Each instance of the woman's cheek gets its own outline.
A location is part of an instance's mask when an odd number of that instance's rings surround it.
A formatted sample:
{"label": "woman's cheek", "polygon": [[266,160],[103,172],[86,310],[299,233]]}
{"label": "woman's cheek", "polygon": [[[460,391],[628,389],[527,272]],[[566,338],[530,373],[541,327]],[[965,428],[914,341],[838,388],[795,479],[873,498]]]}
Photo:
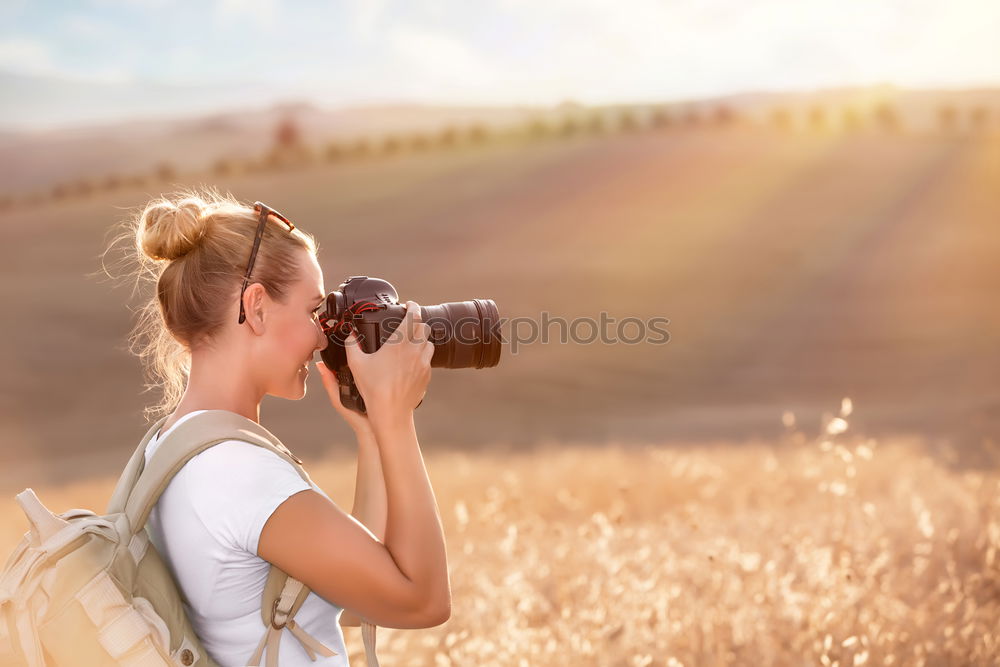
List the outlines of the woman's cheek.
{"label": "woman's cheek", "polygon": [[313,351],[317,345],[318,340],[317,335],[318,329],[316,321],[310,317],[300,331],[299,337],[302,347],[308,349],[309,351]]}

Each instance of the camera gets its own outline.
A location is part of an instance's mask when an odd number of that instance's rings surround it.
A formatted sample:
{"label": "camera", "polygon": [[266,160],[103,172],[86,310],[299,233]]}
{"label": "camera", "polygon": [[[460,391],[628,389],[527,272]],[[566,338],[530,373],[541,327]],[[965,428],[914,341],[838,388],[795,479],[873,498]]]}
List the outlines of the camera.
{"label": "camera", "polygon": [[[362,350],[371,354],[381,347],[401,323],[406,313],[406,304],[400,304],[395,288],[386,280],[365,276],[352,276],[339,285],[338,289],[327,295],[324,310],[318,317],[330,344],[321,352],[322,361],[337,375],[342,405],[363,414],[367,413],[364,400],[357,388],[348,364],[345,346],[347,337],[354,331]],[[420,307],[420,320],[430,326],[429,338],[435,347],[431,367],[452,368],[489,368],[499,364],[501,350],[500,319],[496,302],[487,298]]]}

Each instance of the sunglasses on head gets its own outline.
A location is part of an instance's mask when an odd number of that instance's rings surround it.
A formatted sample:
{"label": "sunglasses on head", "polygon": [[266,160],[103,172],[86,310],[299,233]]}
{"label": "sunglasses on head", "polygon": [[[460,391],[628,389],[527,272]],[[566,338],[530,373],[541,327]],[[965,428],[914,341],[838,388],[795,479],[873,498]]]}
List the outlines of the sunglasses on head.
{"label": "sunglasses on head", "polygon": [[240,294],[240,311],[238,323],[242,324],[246,318],[242,297],[249,283],[256,257],[268,217],[272,215],[286,225],[289,232],[295,229],[295,225],[279,212],[257,200],[253,206],[253,210],[259,213],[259,220],[248,265]]}

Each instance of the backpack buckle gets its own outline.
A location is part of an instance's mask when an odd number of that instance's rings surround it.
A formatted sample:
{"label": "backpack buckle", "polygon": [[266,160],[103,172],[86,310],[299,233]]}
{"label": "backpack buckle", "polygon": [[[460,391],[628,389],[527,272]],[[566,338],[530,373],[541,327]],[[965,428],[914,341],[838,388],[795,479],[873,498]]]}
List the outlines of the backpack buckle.
{"label": "backpack buckle", "polygon": [[279,630],[283,629],[287,622],[287,618],[278,625],[274,622],[277,614],[277,609],[280,598],[280,596],[274,600],[272,607],[272,612],[271,625],[273,629]]}

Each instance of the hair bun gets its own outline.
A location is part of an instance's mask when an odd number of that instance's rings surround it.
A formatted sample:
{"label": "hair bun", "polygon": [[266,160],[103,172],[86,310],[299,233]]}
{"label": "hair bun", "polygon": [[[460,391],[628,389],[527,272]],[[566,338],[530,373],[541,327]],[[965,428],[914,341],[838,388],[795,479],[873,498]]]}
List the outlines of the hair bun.
{"label": "hair bun", "polygon": [[176,202],[165,199],[160,199],[149,203],[141,215],[138,233],[138,243],[143,253],[153,260],[173,260],[183,256],[196,247],[199,241],[204,235],[207,227],[202,203],[193,199],[187,199]]}

